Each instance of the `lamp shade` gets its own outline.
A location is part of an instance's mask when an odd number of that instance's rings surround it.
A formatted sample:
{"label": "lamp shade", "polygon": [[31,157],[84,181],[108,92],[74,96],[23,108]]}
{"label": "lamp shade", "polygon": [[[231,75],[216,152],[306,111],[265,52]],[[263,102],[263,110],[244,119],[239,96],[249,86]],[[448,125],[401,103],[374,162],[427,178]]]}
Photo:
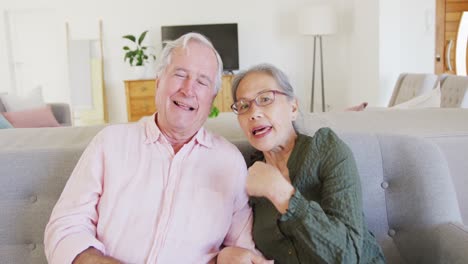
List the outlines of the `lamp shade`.
{"label": "lamp shade", "polygon": [[298,17],[298,25],[299,33],[306,35],[327,35],[336,33],[337,29],[337,17],[336,13],[334,9],[331,5],[323,4],[318,5],[308,6],[300,10]]}

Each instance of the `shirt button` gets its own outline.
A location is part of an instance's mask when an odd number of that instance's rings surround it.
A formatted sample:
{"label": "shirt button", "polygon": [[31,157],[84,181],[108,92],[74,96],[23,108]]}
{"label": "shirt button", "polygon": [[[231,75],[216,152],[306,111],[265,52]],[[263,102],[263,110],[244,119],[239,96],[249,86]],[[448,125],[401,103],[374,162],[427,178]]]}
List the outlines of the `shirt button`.
{"label": "shirt button", "polygon": [[28,246],[27,246],[29,250],[33,251],[34,249],[35,251],[36,245],[35,243],[30,243],[32,244],[28,244]]}
{"label": "shirt button", "polygon": [[389,186],[388,182],[385,181],[381,183],[381,187],[384,189],[387,189]]}
{"label": "shirt button", "polygon": [[289,255],[292,255],[292,249],[289,249],[288,252]]}
{"label": "shirt button", "polygon": [[37,196],[35,195],[33,195],[29,197],[29,201],[32,203],[35,203],[37,200]]}
{"label": "shirt button", "polygon": [[388,232],[388,234],[390,237],[394,237],[396,235],[396,231],[394,229],[390,229]]}

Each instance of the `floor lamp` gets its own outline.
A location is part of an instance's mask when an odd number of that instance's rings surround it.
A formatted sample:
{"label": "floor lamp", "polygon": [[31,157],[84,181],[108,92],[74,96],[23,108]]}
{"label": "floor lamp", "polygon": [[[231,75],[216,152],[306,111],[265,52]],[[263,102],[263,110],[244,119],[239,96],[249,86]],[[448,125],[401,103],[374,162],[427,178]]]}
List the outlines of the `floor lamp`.
{"label": "floor lamp", "polygon": [[304,35],[313,35],[314,37],[312,76],[312,81],[311,100],[310,111],[314,112],[314,95],[316,63],[316,54],[317,38],[319,41],[320,47],[319,51],[321,72],[321,86],[322,90],[321,94],[322,98],[322,111],[325,112],[325,95],[323,63],[322,36],[325,35],[335,34],[337,27],[337,19],[335,11],[331,5],[322,4],[305,7],[301,10],[298,17],[298,24],[299,32]]}

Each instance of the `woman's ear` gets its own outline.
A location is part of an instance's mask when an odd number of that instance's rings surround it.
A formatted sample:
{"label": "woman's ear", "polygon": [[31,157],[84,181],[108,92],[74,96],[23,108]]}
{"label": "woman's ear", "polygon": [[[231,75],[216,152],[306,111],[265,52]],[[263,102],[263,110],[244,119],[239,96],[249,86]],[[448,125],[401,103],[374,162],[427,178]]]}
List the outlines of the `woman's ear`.
{"label": "woman's ear", "polygon": [[298,109],[298,102],[297,98],[293,98],[295,99],[291,102],[291,107],[292,113],[291,111],[292,116],[292,120],[295,121],[297,119],[298,113],[299,112]]}

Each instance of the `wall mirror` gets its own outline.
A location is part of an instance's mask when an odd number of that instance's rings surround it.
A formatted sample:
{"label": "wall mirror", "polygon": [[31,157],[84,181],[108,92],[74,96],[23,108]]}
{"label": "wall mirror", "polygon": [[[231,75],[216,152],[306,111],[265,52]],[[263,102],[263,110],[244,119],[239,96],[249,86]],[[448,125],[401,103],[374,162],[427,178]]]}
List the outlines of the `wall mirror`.
{"label": "wall mirror", "polygon": [[[79,34],[78,26],[74,32],[73,24],[68,22],[66,24],[67,54],[69,83],[72,109],[73,113],[74,125],[78,126],[103,124],[108,122],[105,91],[103,54],[102,39],[102,21],[99,21],[97,27],[98,29],[97,34]],[[93,32],[92,30],[87,32]]]}

